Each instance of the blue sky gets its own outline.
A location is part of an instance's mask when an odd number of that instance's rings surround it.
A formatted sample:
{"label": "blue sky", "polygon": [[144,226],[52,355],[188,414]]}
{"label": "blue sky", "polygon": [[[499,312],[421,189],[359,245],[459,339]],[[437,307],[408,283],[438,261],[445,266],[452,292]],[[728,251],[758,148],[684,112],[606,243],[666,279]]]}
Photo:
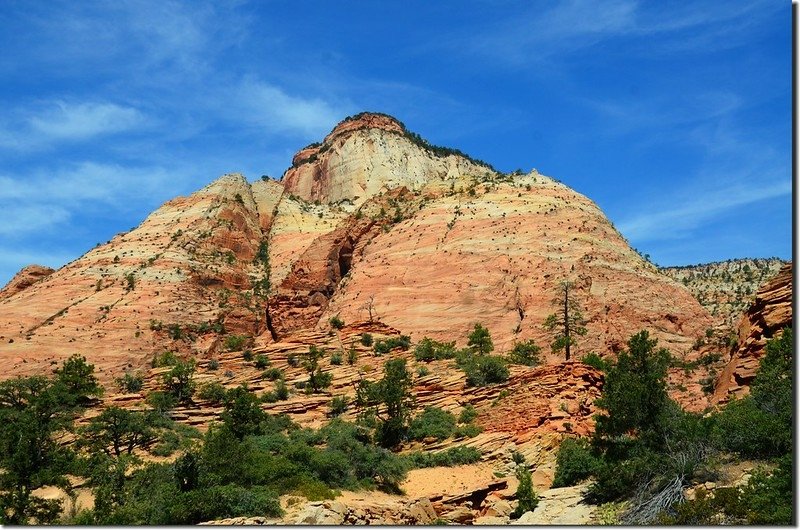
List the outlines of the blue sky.
{"label": "blue sky", "polygon": [[784,1],[647,2],[638,0],[325,2],[179,2],[159,1],[58,2],[4,1],[0,7],[0,176],[0,285],[28,262],[58,267],[118,233],[132,228],[165,200],[194,191],[224,173],[238,171],[253,180],[264,174],[279,177],[297,149],[322,137],[341,118],[366,109],[392,114],[433,143],[458,148],[505,171],[536,168],[594,199],[633,245],[662,265],[688,264],[746,256],[791,258],[791,7]]}

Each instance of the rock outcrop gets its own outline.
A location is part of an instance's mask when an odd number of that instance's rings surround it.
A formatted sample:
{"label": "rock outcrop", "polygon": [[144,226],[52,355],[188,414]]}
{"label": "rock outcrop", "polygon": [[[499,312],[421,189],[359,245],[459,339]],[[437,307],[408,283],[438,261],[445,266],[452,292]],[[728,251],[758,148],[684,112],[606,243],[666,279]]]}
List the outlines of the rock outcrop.
{"label": "rock outcrop", "polygon": [[739,328],[739,339],[737,348],[717,381],[714,397],[715,402],[726,402],[732,395],[741,396],[749,392],[749,386],[755,376],[760,360],[764,356],[766,341],[779,335],[785,327],[792,327],[793,317],[792,307],[793,267],[791,262],[784,265],[776,276],[759,290],[753,303],[742,318]]}
{"label": "rock outcrop", "polygon": [[26,289],[32,285],[42,280],[54,272],[53,268],[39,265],[30,265],[21,269],[0,291],[0,300],[6,299],[11,297]]}
{"label": "rock outcrop", "polygon": [[427,183],[442,180],[452,181],[458,177],[495,174],[495,170],[456,154],[445,154],[432,149],[417,137],[407,132],[404,126],[394,118],[377,114],[364,114],[342,121],[320,144],[307,147],[294,157],[292,167],[286,171],[282,179],[286,192],[311,202],[360,204],[371,197],[402,185],[411,189],[419,189]]}

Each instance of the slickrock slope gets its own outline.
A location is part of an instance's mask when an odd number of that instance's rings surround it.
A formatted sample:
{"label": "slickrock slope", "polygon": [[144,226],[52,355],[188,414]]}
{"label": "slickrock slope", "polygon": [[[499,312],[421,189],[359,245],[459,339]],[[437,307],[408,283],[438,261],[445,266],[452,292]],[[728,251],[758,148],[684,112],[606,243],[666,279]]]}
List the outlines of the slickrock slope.
{"label": "slickrock slope", "polygon": [[735,330],[745,311],[753,301],[758,289],[774,277],[786,262],[777,258],[759,259],[745,258],[691,266],[675,267],[667,267],[660,269],[663,273],[686,286],[698,300],[711,314],[720,325],[727,330]]}
{"label": "slickrock slope", "polygon": [[709,316],[687,290],[664,276],[635,253],[593,202],[560,183],[534,172],[523,177],[482,177],[454,183],[453,189],[422,189],[423,200],[417,212],[376,235],[353,256],[351,273],[332,299],[322,322],[337,313],[347,322],[367,319],[365,308],[370,302],[382,321],[419,339],[426,335],[441,340],[462,340],[477,321],[488,325],[500,349],[510,347],[515,340],[535,339],[539,344],[548,344],[550,340],[541,325],[554,308],[552,301],[560,281],[569,279],[577,284],[575,294],[588,319],[589,333],[581,341],[580,351],[614,352],[622,348],[630,335],[643,327],[652,331],[665,346],[683,353],[712,322]]}
{"label": "slickrock slope", "polygon": [[0,289],[0,300],[10,297],[26,289],[54,272],[53,268],[37,265],[29,265],[20,270],[9,282],[6,286]]}
{"label": "slickrock slope", "polygon": [[739,339],[738,346],[717,382],[714,400],[720,402],[726,401],[732,395],[740,396],[747,393],[757,370],[759,362],[765,351],[766,340],[779,335],[784,327],[791,326],[793,321],[792,302],[792,262],[784,264],[776,276],[759,290],[752,305],[742,318],[739,328]]}
{"label": "slickrock slope", "polygon": [[223,321],[230,331],[261,332],[260,310],[237,293],[251,288],[251,278],[263,274],[253,262],[263,236],[251,187],[241,175],[228,175],[188,197],[176,198],[155,211],[135,231],[117,236],[24,290],[0,301],[0,366],[6,376],[47,372],[51,365],[74,353],[84,354],[95,364],[104,380],[120,375],[124,367],[145,365],[153,352],[168,349],[204,354],[216,347],[217,335],[210,330]]}

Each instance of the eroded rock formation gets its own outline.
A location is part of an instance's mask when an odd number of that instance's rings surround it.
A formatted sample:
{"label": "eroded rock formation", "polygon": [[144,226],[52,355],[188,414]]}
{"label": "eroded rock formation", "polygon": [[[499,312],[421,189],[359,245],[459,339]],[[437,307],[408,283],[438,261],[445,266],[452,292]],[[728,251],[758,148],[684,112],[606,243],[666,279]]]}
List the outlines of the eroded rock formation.
{"label": "eroded rock formation", "polygon": [[785,327],[792,327],[793,316],[792,307],[792,262],[784,265],[776,276],[759,290],[752,305],[743,316],[739,328],[739,337],[738,346],[718,380],[714,396],[716,402],[725,402],[733,395],[740,396],[746,394],[758,368],[759,361],[764,356],[766,341],[779,335]]}
{"label": "eroded rock formation", "polygon": [[32,285],[42,280],[54,272],[53,268],[39,265],[29,265],[20,270],[8,283],[7,285],[0,290],[0,300],[10,297],[26,289]]}

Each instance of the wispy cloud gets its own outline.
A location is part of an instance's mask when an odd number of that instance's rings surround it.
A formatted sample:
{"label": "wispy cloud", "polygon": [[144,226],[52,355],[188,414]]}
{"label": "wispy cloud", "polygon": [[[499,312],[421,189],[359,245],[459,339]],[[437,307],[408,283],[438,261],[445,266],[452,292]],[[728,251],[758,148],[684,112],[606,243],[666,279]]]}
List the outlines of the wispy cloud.
{"label": "wispy cloud", "polygon": [[768,0],[732,1],[722,6],[717,2],[699,2],[663,5],[632,0],[567,0],[554,3],[534,3],[497,24],[466,33],[454,34],[442,40],[446,46],[458,52],[492,59],[492,65],[516,66],[552,64],[555,58],[563,59],[568,54],[587,49],[607,40],[622,38],[648,38],[646,46],[629,48],[628,52],[646,54],[684,52],[688,50],[706,52],[738,46],[746,41],[746,31],[761,21],[779,6]]}
{"label": "wispy cloud", "polygon": [[118,132],[130,129],[138,125],[143,121],[143,117],[139,111],[133,108],[106,103],[88,103],[70,104],[63,102],[56,102],[54,108],[30,119],[29,124],[33,130],[49,137],[71,140],[83,139],[102,134]]}
{"label": "wispy cloud", "polygon": [[18,205],[1,203],[3,211],[3,223],[0,223],[0,235],[17,237],[36,232],[66,221],[71,216],[65,208],[51,204],[30,204]]}
{"label": "wispy cloud", "polygon": [[681,194],[648,205],[648,209],[620,222],[619,229],[626,237],[635,242],[643,242],[686,238],[692,236],[695,230],[717,217],[748,205],[758,203],[766,200],[789,196],[792,191],[791,179],[773,178],[767,183],[756,183],[743,177],[740,182],[729,184],[731,175],[719,175],[719,185],[713,188],[703,187],[681,190]]}
{"label": "wispy cloud", "polygon": [[248,122],[259,126],[270,132],[291,132],[319,136],[330,130],[345,114],[348,104],[339,104],[317,97],[305,97],[297,95],[291,95],[276,85],[260,81],[245,80],[238,89],[240,117]]}
{"label": "wispy cloud", "polygon": [[17,109],[13,116],[0,129],[0,147],[23,150],[38,149],[49,146],[57,142],[72,142],[85,140],[103,135],[117,133],[134,129],[145,123],[145,116],[135,108],[104,102],[85,102],[71,103],[59,100],[38,105],[36,109]]}
{"label": "wispy cloud", "polygon": [[76,215],[88,210],[113,208],[118,211],[134,211],[144,202],[150,202],[154,196],[173,195],[175,190],[183,187],[188,179],[188,173],[156,166],[148,167],[128,167],[116,164],[103,164],[92,162],[83,162],[70,167],[57,170],[40,169],[26,175],[18,175],[14,177],[0,175],[0,206],[4,213],[4,221],[0,227],[0,235],[22,237],[34,233],[41,233],[54,226],[67,223]]}

